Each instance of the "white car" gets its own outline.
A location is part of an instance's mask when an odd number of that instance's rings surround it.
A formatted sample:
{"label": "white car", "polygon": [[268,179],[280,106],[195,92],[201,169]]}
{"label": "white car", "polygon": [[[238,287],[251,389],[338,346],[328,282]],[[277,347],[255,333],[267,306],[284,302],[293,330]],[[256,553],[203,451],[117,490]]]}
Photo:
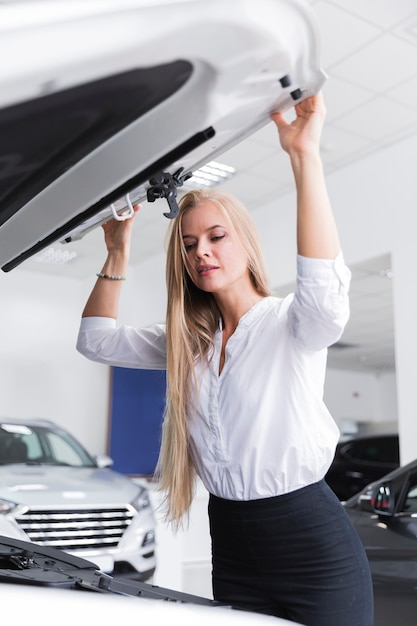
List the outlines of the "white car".
{"label": "white car", "polygon": [[3,417],[0,421],[0,535],[36,543],[42,546],[62,549],[67,553],[93,561],[101,571],[143,581],[151,577],[156,567],[154,514],[146,487],[111,469],[111,460],[107,457],[92,457],[72,435],[62,428],[47,420],[15,420]]}

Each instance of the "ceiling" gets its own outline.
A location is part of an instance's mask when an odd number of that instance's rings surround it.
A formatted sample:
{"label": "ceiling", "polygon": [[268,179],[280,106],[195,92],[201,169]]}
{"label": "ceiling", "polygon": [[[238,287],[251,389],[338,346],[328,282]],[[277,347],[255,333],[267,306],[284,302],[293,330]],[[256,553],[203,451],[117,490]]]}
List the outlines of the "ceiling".
{"label": "ceiling", "polygon": [[[417,132],[417,5],[413,0],[310,0],[310,5],[317,18],[322,38],[322,66],[330,78],[323,87],[328,113],[322,144],[322,156],[326,171],[330,173]],[[351,295],[351,318],[342,341],[329,351],[329,365],[355,371],[394,371],[395,355],[392,304],[392,281],[387,275],[390,265],[390,257],[382,257],[353,268]],[[221,160],[238,169],[238,174],[222,186],[236,195],[251,209],[293,189],[293,180],[286,155],[277,151],[276,129],[271,123],[262,129],[223,155]],[[91,274],[91,269],[103,255],[102,236],[99,228],[80,241],[69,244],[67,251],[77,251],[77,257],[63,267],[38,263],[35,258],[28,260],[21,269],[64,274],[80,278]],[[163,209],[152,205],[141,212],[141,246],[134,246],[132,264],[161,251],[160,243],[166,228],[166,220],[160,217]]]}

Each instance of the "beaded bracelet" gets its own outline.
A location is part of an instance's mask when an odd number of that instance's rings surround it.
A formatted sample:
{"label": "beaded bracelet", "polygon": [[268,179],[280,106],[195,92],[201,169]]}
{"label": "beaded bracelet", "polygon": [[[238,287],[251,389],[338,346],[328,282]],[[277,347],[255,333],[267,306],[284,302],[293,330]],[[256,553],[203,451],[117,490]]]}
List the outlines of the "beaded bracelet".
{"label": "beaded bracelet", "polygon": [[99,272],[99,273],[96,274],[97,277],[102,279],[117,280],[115,281],[122,280],[122,281],[126,280],[126,277],[125,276],[115,275],[110,275]]}

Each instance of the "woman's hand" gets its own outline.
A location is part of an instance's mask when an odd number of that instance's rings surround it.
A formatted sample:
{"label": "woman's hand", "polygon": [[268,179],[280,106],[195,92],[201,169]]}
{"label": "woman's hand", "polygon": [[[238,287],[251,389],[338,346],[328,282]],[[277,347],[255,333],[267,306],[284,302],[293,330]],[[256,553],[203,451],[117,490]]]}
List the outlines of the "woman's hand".
{"label": "woman's hand", "polygon": [[278,130],[281,146],[291,156],[312,153],[319,153],[320,142],[326,111],[322,94],[321,93],[309,97],[295,106],[296,118],[290,123],[287,122],[283,114],[279,112],[270,114],[271,119],[276,125]]}
{"label": "woman's hand", "polygon": [[136,205],[133,207],[134,213],[132,217],[128,219],[120,221],[115,219],[112,219],[102,225],[104,233],[106,247],[109,253],[125,252],[129,250],[133,228],[134,220],[141,206],[142,205]]}
{"label": "woman's hand", "polygon": [[277,127],[282,148],[289,154],[295,180],[297,193],[297,249],[299,254],[305,257],[335,259],[340,250],[340,242],[326,187],[320,153],[320,142],[326,111],[322,95],[318,94],[307,98],[295,106],[296,117],[291,123],[287,123],[282,113],[272,113],[271,118]]}
{"label": "woman's hand", "polygon": [[121,221],[112,219],[102,225],[104,233],[106,246],[108,251],[107,258],[101,270],[100,274],[107,275],[106,278],[102,276],[97,279],[84,308],[83,317],[97,316],[102,317],[117,318],[121,285],[123,281],[119,279],[112,279],[108,277],[115,276],[120,278],[124,276],[129,261],[130,245],[134,220],[141,205],[135,205],[133,216],[126,220]]}

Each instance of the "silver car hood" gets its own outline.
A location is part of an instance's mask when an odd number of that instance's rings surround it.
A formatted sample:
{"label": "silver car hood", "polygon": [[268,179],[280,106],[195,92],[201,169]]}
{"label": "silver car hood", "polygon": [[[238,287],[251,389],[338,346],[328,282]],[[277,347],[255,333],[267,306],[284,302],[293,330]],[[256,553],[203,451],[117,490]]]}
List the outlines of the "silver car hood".
{"label": "silver car hood", "polygon": [[131,503],[140,492],[141,487],[126,477],[110,469],[68,467],[45,465],[37,466],[16,464],[0,466],[0,499],[4,499],[20,504],[39,506],[49,505],[60,506],[91,504],[109,505],[126,504]]}
{"label": "silver car hood", "polygon": [[68,242],[80,237],[125,208],[129,201],[139,202],[149,197],[149,191],[162,192],[157,183],[168,174],[162,190],[170,200],[184,174],[193,172],[266,124],[273,109],[284,111],[320,89],[325,79],[319,60],[319,35],[309,4],[295,0],[152,0],[100,0],[52,0],[24,2],[12,0],[0,4],[0,55],[5,61],[0,68],[0,258],[0,267],[7,272],[55,241]]}

